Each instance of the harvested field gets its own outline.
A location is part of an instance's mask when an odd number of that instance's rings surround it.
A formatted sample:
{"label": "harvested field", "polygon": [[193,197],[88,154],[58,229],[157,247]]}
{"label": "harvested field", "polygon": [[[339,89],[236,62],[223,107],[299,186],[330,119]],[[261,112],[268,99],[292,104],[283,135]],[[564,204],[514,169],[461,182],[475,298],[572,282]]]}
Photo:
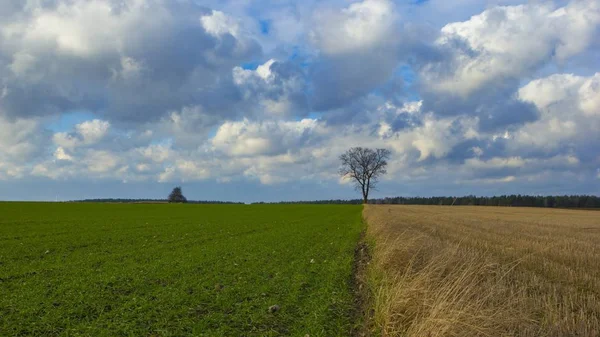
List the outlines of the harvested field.
{"label": "harvested field", "polygon": [[364,217],[368,223],[368,239],[373,243],[373,259],[368,272],[375,310],[374,319],[379,335],[390,336],[600,336],[600,215],[593,211],[522,208],[423,206],[384,206],[368,205],[364,211]]}

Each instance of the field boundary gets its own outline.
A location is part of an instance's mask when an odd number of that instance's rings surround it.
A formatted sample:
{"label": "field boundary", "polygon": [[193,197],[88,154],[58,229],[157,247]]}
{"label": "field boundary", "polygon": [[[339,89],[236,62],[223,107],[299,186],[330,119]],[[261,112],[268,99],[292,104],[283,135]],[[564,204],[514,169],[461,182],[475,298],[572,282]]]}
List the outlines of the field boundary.
{"label": "field boundary", "polygon": [[[368,268],[372,257],[371,253],[371,249],[366,239],[366,227],[361,233],[360,237],[354,252],[354,259],[352,271],[352,289],[354,296],[354,308],[353,317],[354,325],[351,337],[370,337],[373,325],[374,311],[372,307],[373,302],[372,297],[368,283]],[[367,225],[366,221],[363,220],[364,224]]]}

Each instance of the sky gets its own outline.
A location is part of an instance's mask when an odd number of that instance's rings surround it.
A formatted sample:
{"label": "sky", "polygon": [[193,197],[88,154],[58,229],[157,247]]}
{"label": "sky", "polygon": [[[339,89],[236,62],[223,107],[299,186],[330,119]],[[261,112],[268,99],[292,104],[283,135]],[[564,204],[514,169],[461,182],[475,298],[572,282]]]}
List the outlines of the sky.
{"label": "sky", "polygon": [[515,0],[331,0],[275,1],[227,0],[2,0],[0,15],[0,200],[68,200],[90,198],[165,198],[174,186],[181,186],[188,199],[245,201],[262,201],[360,198],[349,180],[338,177],[339,155],[353,146],[390,149],[388,171],[371,197],[402,196],[523,194],[598,194],[600,190],[600,2],[596,0],[519,1]]}

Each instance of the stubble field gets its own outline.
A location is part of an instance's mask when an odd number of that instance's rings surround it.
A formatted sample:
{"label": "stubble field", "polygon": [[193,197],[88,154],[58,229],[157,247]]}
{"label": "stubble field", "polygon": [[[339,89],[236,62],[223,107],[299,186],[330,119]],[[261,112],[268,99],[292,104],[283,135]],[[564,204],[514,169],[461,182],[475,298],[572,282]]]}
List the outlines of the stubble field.
{"label": "stubble field", "polygon": [[372,260],[367,276],[371,289],[374,312],[372,327],[380,336],[600,336],[600,212],[592,211],[501,207],[396,206],[382,206],[370,205],[365,207],[364,216],[368,224],[367,236],[373,245]]}
{"label": "stubble field", "polygon": [[[353,328],[354,304],[350,280],[355,246],[362,229],[360,206],[249,205],[190,205],[1,203],[0,211],[0,336],[284,336],[348,336]],[[279,305],[279,311],[268,312],[271,305]]]}

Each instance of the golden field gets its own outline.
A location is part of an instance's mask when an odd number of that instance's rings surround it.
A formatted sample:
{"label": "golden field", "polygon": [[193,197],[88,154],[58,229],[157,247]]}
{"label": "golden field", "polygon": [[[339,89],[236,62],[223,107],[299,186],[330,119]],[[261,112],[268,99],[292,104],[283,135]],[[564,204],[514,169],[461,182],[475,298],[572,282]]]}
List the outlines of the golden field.
{"label": "golden field", "polygon": [[368,224],[367,239],[372,245],[372,258],[367,271],[367,276],[373,309],[372,324],[377,336],[600,336],[600,212],[594,211],[504,207],[436,206],[398,206],[366,205],[362,215]]}

